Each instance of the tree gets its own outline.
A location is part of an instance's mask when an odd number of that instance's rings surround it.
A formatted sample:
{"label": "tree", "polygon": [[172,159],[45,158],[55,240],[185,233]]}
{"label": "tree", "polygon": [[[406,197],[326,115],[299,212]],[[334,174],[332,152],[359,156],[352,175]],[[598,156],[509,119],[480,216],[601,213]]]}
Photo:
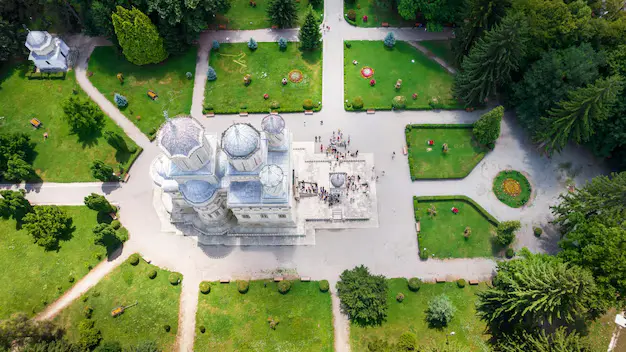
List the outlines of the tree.
{"label": "tree", "polygon": [[475,122],[473,126],[473,134],[477,141],[482,144],[488,146],[492,149],[500,134],[500,125],[504,113],[504,109],[502,106],[498,106],[487,113],[483,114],[478,121]]}
{"label": "tree", "polygon": [[22,54],[24,50],[23,45],[25,38],[24,31],[19,28],[16,24],[12,24],[8,21],[3,20],[0,13],[0,62],[5,62],[14,56]]}
{"label": "tree", "polygon": [[271,0],[268,5],[267,10],[267,15],[270,20],[270,24],[276,25],[280,28],[291,28],[296,24],[298,19],[297,8],[298,7],[295,0]]}
{"label": "tree", "polygon": [[345,270],[341,275],[337,287],[338,295],[341,301],[341,309],[348,315],[350,319],[364,325],[370,325],[380,323],[386,318],[387,310],[387,293],[388,287],[384,276],[371,275],[367,267],[362,265],[351,270]]}
{"label": "tree", "polygon": [[511,79],[511,73],[517,70],[525,55],[527,25],[525,19],[518,15],[510,15],[505,18],[501,24],[497,25],[491,30],[485,33],[484,38],[479,39],[473,47],[461,66],[461,71],[456,76],[454,90],[455,95],[464,101],[467,106],[481,105],[490,97],[494,95],[499,87],[509,83]]}
{"label": "tree", "polygon": [[428,307],[426,311],[426,319],[430,326],[439,328],[447,326],[452,319],[456,311],[456,309],[452,304],[449,298],[446,295],[442,294],[433,298],[429,303]]}
{"label": "tree", "polygon": [[395,41],[396,43],[395,35],[392,33],[394,32],[389,32],[384,39],[384,45],[389,48],[391,48],[395,46]]}
{"label": "tree", "polygon": [[397,9],[400,16],[407,20],[416,20],[418,12],[421,13],[425,20],[429,31],[441,31],[444,23],[455,22],[460,9],[464,5],[464,1],[452,0],[436,0],[432,1],[420,0],[397,0]]}
{"label": "tree", "polygon": [[15,313],[8,319],[0,321],[0,349],[8,351],[11,350],[21,350],[20,347],[29,344],[34,344],[53,341],[60,340],[64,331],[53,322],[48,320],[44,321],[39,321],[29,318],[25,313]]}
{"label": "tree", "polygon": [[91,350],[95,348],[99,344],[102,339],[101,331],[99,329],[95,328],[95,324],[93,320],[85,319],[79,323],[78,327],[79,337],[79,343],[83,349],[87,350]]}
{"label": "tree", "polygon": [[118,245],[121,241],[117,236],[114,228],[110,225],[106,223],[100,223],[95,226],[92,230],[95,236],[94,244],[109,247]]}
{"label": "tree", "polygon": [[496,232],[496,241],[499,245],[503,246],[507,246],[512,243],[515,238],[515,232],[520,229],[521,225],[519,221],[504,221],[499,223]]}
{"label": "tree", "polygon": [[95,352],[122,352],[122,347],[119,341],[105,341],[99,345],[94,351]]}
{"label": "tree", "polygon": [[417,346],[417,339],[415,335],[413,333],[409,332],[405,332],[400,335],[398,343],[396,347],[396,350],[400,352],[405,351],[412,351],[416,350]]}
{"label": "tree", "polygon": [[15,182],[27,181],[31,180],[35,172],[32,166],[28,163],[22,159],[18,157],[14,157],[7,161],[7,169],[4,173],[4,178],[10,181]]}
{"label": "tree", "polygon": [[135,346],[131,347],[127,349],[127,352],[161,352],[161,350],[159,349],[157,344],[153,341],[147,341],[139,343]]}
{"label": "tree", "polygon": [[304,50],[312,50],[317,48],[320,43],[321,35],[318,21],[312,9],[310,7],[305,17],[304,22],[300,29],[299,34],[300,47]]}
{"label": "tree", "polygon": [[114,98],[114,100],[118,108],[123,108],[127,106],[128,105],[128,101],[126,97],[117,93],[115,93]]}
{"label": "tree", "polygon": [[117,5],[117,11],[111,15],[116,35],[124,55],[129,62],[139,65],[158,63],[166,59],[168,55],[164,48],[163,41],[154,25],[146,15],[134,7],[129,10]]}
{"label": "tree", "polygon": [[551,325],[557,321],[573,322],[577,318],[584,317],[597,295],[597,290],[590,272],[577,266],[571,266],[556,257],[542,254],[533,254],[523,248],[520,252],[522,258],[498,263],[496,276],[493,280],[493,286],[488,288],[484,291],[478,292],[477,312],[480,317],[492,326],[492,332],[505,332],[517,325],[521,324],[532,327]]}
{"label": "tree", "polygon": [[[18,158],[25,161],[30,161],[33,159],[34,151],[34,145],[30,140],[29,136],[23,133],[4,133],[0,135],[0,177],[8,178],[5,174],[8,170],[8,164],[10,160]],[[14,163],[12,167],[16,167]],[[14,175],[9,175],[10,177]]]}
{"label": "tree", "polygon": [[560,152],[570,140],[579,144],[588,141],[594,133],[594,126],[606,119],[612,106],[623,87],[623,82],[620,76],[613,76],[606,79],[599,79],[592,85],[569,92],[567,99],[559,102],[557,107],[550,110],[547,117],[542,117],[541,121],[544,129],[536,138],[544,147],[548,153]]}
{"label": "tree", "polygon": [[62,107],[65,119],[74,133],[81,134],[87,134],[101,127],[104,120],[104,115],[97,105],[87,98],[83,99],[77,96],[71,96],[62,103]]}
{"label": "tree", "polygon": [[94,36],[105,36],[109,38],[113,38],[115,33],[112,21],[111,16],[114,11],[114,2],[111,3],[98,1],[93,1],[88,9],[85,21],[85,29],[88,34]]}
{"label": "tree", "polygon": [[247,45],[249,49],[254,51],[255,50],[258,48],[258,44],[255,39],[251,37],[248,42]]}
{"label": "tree", "polygon": [[104,132],[104,136],[107,141],[111,146],[117,150],[122,152],[129,153],[130,149],[127,144],[126,141],[121,134],[111,131],[108,130]]}
{"label": "tree", "polygon": [[[280,37],[277,42],[280,50],[282,51],[286,50],[288,44],[287,40],[283,37]],[[302,39],[299,40],[302,41]],[[305,21],[306,23],[306,18]],[[302,29],[301,30],[302,32]],[[300,37],[300,34],[299,35]]]}
{"label": "tree", "polygon": [[215,69],[211,66],[208,67],[207,75],[207,79],[210,81],[214,81],[217,79],[217,75]]}
{"label": "tree", "polygon": [[92,176],[100,181],[105,182],[113,180],[117,178],[114,174],[112,167],[99,160],[94,160],[91,166]]}
{"label": "tree", "polygon": [[60,240],[66,238],[73,231],[72,222],[72,218],[63,210],[56,206],[35,206],[33,211],[26,214],[23,219],[24,224],[22,228],[26,229],[33,238],[35,243],[43,247],[47,250],[51,250],[57,248]]}
{"label": "tree", "polygon": [[593,350],[580,336],[577,332],[572,332],[568,333],[564,327],[559,327],[554,333],[548,334],[544,331],[534,334],[523,330],[522,333],[502,338],[497,345],[498,351],[505,352],[525,352],[530,351],[553,352],[589,352]]}
{"label": "tree", "polygon": [[20,223],[25,215],[29,213],[33,210],[33,207],[25,197],[25,189],[21,189],[17,191],[5,190],[0,190],[0,217],[7,218],[11,217]]}
{"label": "tree", "polygon": [[92,193],[84,198],[84,204],[90,209],[100,212],[104,213],[108,213],[115,212],[116,208],[109,203],[107,199],[103,196],[95,193]]}
{"label": "tree", "polygon": [[21,349],[20,348],[20,352],[81,352],[80,347],[67,341],[63,339],[48,341],[43,342],[35,343],[30,342]]}

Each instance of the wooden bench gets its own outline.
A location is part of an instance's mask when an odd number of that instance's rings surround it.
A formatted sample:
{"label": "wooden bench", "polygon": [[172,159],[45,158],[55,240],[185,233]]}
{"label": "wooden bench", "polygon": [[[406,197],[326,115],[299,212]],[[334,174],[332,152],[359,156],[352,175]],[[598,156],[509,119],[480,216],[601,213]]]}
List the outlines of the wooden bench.
{"label": "wooden bench", "polygon": [[407,155],[408,151],[408,149],[406,145],[404,146],[403,147],[403,155]]}
{"label": "wooden bench", "polygon": [[305,115],[313,115],[313,111],[311,110],[305,110]]}
{"label": "wooden bench", "polygon": [[389,23],[385,22],[383,22],[382,25],[382,27],[389,27]]}
{"label": "wooden bench", "polygon": [[311,280],[311,278],[309,277],[301,277],[301,281],[304,282],[310,282]]}
{"label": "wooden bench", "polygon": [[274,30],[278,29],[278,26],[277,25],[273,25],[272,24],[271,29]]}
{"label": "wooden bench", "polygon": [[247,117],[248,115],[248,113],[246,112],[241,112],[238,114],[242,117]]}
{"label": "wooden bench", "polygon": [[128,182],[129,178],[130,178],[130,174],[128,173],[126,173],[123,180],[124,183]]}
{"label": "wooden bench", "polygon": [[41,121],[36,118],[34,118],[30,120],[30,123],[33,127],[38,128],[41,126]]}
{"label": "wooden bench", "polygon": [[467,282],[471,285],[478,285],[479,283],[479,281],[477,280],[470,280]]}
{"label": "wooden bench", "polygon": [[419,23],[415,23],[414,27],[418,28],[422,27],[422,24],[418,22]]}
{"label": "wooden bench", "polygon": [[156,100],[158,97],[158,96],[154,91],[150,90],[148,90],[147,94],[152,100]]}
{"label": "wooden bench", "polygon": [[445,283],[446,281],[446,279],[444,278],[436,278],[436,283]]}
{"label": "wooden bench", "polygon": [[421,228],[420,223],[418,220],[415,224],[416,232],[419,234],[421,232]]}
{"label": "wooden bench", "polygon": [[375,114],[375,109],[369,109],[365,112],[368,114]]}
{"label": "wooden bench", "polygon": [[111,212],[110,214],[109,212],[109,216],[114,220],[117,220],[118,218],[115,212]]}
{"label": "wooden bench", "polygon": [[219,24],[218,26],[218,30],[226,30],[226,25],[222,24]]}
{"label": "wooden bench", "polygon": [[283,277],[275,277],[273,278],[274,282],[278,282],[283,281]]}
{"label": "wooden bench", "polygon": [[222,284],[226,284],[230,283],[230,279],[220,279],[220,283]]}
{"label": "wooden bench", "polygon": [[215,116],[216,115],[212,112],[205,114],[204,116],[208,118],[211,118]]}

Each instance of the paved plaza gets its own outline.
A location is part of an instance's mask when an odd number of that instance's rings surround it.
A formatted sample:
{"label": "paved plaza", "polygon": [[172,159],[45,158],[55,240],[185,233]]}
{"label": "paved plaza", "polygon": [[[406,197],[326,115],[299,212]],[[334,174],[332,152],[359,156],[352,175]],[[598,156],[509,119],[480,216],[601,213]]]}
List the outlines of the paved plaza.
{"label": "paved plaza", "polygon": [[[93,192],[103,194],[120,207],[120,220],[130,233],[130,239],[119,252],[97,267],[56,302],[49,305],[39,318],[51,318],[132,254],[138,252],[154,264],[184,274],[182,291],[178,344],[180,352],[193,350],[198,286],[201,281],[225,278],[265,278],[282,269],[317,280],[329,279],[332,288],[343,270],[364,264],[374,273],[392,277],[419,277],[426,280],[445,277],[485,280],[492,276],[497,262],[491,259],[460,259],[419,261],[411,196],[442,195],[464,195],[471,198],[500,220],[521,220],[522,227],[514,244],[516,248],[526,247],[535,252],[555,252],[558,235],[550,223],[550,206],[556,203],[559,194],[566,191],[566,180],[569,176],[579,185],[605,170],[584,150],[569,147],[561,154],[548,158],[539,153],[512,116],[506,114],[502,124],[502,133],[495,146],[465,179],[411,181],[406,157],[402,153],[405,125],[411,123],[454,124],[475,122],[482,111],[388,111],[371,114],[344,111],[343,40],[382,40],[388,31],[393,31],[399,40],[417,41],[450,38],[451,32],[431,33],[413,29],[355,28],[342,19],[343,1],[325,1],[325,21],[332,29],[323,35],[323,109],[314,115],[282,114],[296,141],[308,141],[321,160],[327,158],[314,141],[320,135],[325,143],[334,131],[340,130],[351,139],[350,148],[375,161],[375,173],[357,164],[335,166],[327,161],[310,168],[326,168],[320,173],[341,172],[349,176],[358,175],[370,183],[373,208],[364,205],[366,193],[358,194],[342,216],[369,214],[377,223],[350,230],[316,229],[314,246],[199,246],[195,239],[162,231],[161,221],[153,205],[153,183],[149,174],[150,165],[160,152],[157,147],[89,82],[86,75],[87,59],[94,46],[108,44],[100,39],[81,37],[74,38],[82,50],[75,76],[81,87],[144,150],[133,166],[127,183],[26,184],[27,198],[35,204],[83,205],[83,197]],[[297,30],[256,30],[204,32],[199,42],[193,102],[191,114],[210,132],[221,132],[235,122],[249,122],[258,126],[265,115],[203,117],[201,113],[211,41],[245,42],[252,36],[259,42],[274,41],[281,36],[297,41]],[[533,194],[528,205],[521,208],[511,208],[500,202],[491,191],[493,178],[505,168],[525,172],[533,186]],[[333,294],[336,351],[349,351],[348,320],[339,313],[338,298]],[[301,201],[311,212],[318,211],[324,216],[333,216],[319,202],[319,198],[311,197]],[[540,238],[533,237],[532,226],[541,226],[547,235]],[[6,184],[3,188],[18,188]]]}

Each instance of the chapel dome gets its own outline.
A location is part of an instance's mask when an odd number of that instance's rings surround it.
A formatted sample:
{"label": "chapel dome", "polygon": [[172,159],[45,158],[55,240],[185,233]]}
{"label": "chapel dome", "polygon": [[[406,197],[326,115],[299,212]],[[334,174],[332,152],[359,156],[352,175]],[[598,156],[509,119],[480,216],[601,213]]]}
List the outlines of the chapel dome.
{"label": "chapel dome", "polygon": [[255,152],[260,146],[261,137],[259,132],[251,125],[247,123],[235,123],[222,133],[221,145],[226,154],[231,158],[246,158]]}
{"label": "chapel dome", "polygon": [[171,156],[177,155],[188,156],[192,153],[191,152],[202,145],[202,137],[204,130],[198,121],[190,117],[178,117],[167,121],[159,131],[158,139],[158,143],[163,150]]}
{"label": "chapel dome", "polygon": [[49,35],[47,32],[41,31],[30,31],[27,36],[26,41],[26,45],[30,47],[31,48],[37,48],[44,44],[47,40]]}
{"label": "chapel dome", "polygon": [[180,184],[179,189],[184,198],[190,203],[195,204],[199,204],[203,203],[207,201],[212,197],[218,187],[205,181],[195,180],[191,180],[181,185]]}
{"label": "chapel dome", "polygon": [[266,165],[260,170],[259,176],[261,184],[265,187],[273,187],[277,186],[282,183],[284,176],[283,170],[278,166],[274,164]]}
{"label": "chapel dome", "polygon": [[285,121],[280,115],[276,114],[271,114],[266,116],[262,120],[261,125],[264,132],[271,134],[275,134],[282,133],[285,127]]}
{"label": "chapel dome", "polygon": [[341,173],[335,173],[330,176],[330,181],[332,185],[336,188],[339,188],[343,186],[345,182],[345,174]]}

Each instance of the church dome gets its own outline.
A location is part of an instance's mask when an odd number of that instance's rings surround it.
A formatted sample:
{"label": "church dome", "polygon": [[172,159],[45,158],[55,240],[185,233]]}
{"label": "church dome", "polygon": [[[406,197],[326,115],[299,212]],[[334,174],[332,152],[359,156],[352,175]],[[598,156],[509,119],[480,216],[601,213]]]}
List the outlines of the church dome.
{"label": "church dome", "polygon": [[44,44],[47,40],[49,35],[47,32],[39,31],[30,31],[27,36],[26,41],[26,45],[30,48],[37,48]]}
{"label": "church dome", "polygon": [[189,203],[196,204],[204,203],[210,199],[216,191],[217,187],[205,181],[195,180],[191,180],[181,185],[180,184],[179,189],[183,196]]}
{"label": "church dome", "polygon": [[336,188],[339,188],[343,186],[345,182],[345,174],[341,173],[335,173],[330,176],[330,180],[332,185]]}
{"label": "church dome", "polygon": [[180,118],[169,119],[159,131],[158,142],[162,149],[172,156],[176,155],[189,156],[193,150],[201,146],[202,144],[202,137],[204,130],[200,123],[190,117],[178,117]]}
{"label": "church dome", "polygon": [[279,166],[272,164],[268,165],[265,165],[261,170],[259,174],[261,184],[265,187],[274,187],[282,183],[284,176],[283,170]]}
{"label": "church dome", "polygon": [[263,118],[261,124],[263,131],[267,133],[274,134],[282,133],[285,127],[285,122],[283,118],[277,114],[273,114],[275,115],[270,114]]}
{"label": "church dome", "polygon": [[256,151],[260,145],[260,133],[251,125],[247,123],[236,123],[231,126],[225,131],[223,133],[221,142],[222,148],[230,158],[246,158]]}

